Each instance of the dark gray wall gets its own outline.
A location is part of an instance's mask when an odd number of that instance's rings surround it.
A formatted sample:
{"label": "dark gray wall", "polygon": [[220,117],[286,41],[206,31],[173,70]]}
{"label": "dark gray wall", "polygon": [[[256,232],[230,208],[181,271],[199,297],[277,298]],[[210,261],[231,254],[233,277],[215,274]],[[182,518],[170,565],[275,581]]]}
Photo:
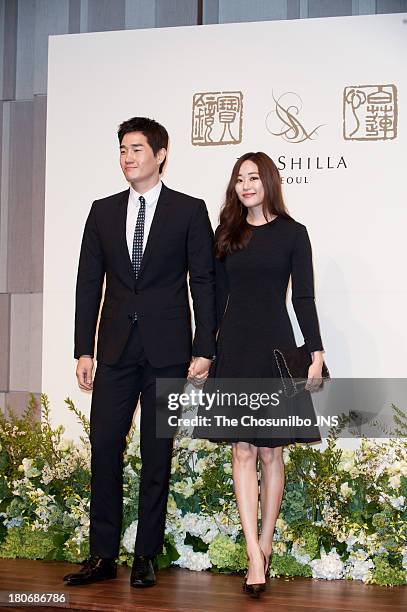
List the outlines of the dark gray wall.
{"label": "dark gray wall", "polygon": [[187,25],[196,25],[201,12],[203,23],[219,23],[400,12],[407,11],[407,0],[203,0],[200,11],[198,0],[0,0],[0,287],[0,407],[10,405],[18,412],[25,407],[28,392],[41,393],[41,362],[45,151],[48,36],[55,34]]}

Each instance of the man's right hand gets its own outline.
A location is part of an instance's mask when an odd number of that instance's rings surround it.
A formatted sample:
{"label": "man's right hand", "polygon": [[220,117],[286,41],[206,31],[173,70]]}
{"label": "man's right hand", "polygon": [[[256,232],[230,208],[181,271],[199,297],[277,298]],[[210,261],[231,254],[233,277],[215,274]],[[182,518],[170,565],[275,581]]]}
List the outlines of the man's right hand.
{"label": "man's right hand", "polygon": [[84,390],[89,390],[90,392],[93,388],[93,382],[92,377],[94,365],[94,361],[92,357],[86,356],[81,356],[78,361],[76,372],[79,387]]}

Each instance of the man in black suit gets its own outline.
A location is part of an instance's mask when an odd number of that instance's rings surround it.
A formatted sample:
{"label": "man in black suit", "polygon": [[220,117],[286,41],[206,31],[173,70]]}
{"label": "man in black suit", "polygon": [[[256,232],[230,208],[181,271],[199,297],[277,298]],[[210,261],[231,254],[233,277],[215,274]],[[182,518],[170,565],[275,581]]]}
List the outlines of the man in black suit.
{"label": "man in black suit", "polygon": [[[168,148],[168,134],[164,127],[151,119],[136,117],[122,123],[119,128],[120,165],[131,188],[94,202],[86,222],[81,248],[76,289],[75,340],[75,357],[78,361],[76,374],[80,388],[93,391],[90,422],[91,462],[90,555],[79,572],[66,575],[64,579],[72,586],[115,577],[121,530],[123,489],[123,452],[137,402],[141,400],[141,450],[142,466],[140,480],[138,526],[131,580],[132,587],[155,585],[153,561],[163,545],[173,437],[156,437],[156,378],[185,379],[186,376],[200,380],[206,377],[215,349],[215,297],[212,246],[213,234],[204,201],[167,188],[160,179]],[[93,384],[95,334],[105,278],[106,285],[98,332],[97,353],[98,363]],[[195,334],[192,342],[191,319],[187,286],[188,272],[195,319]]]}

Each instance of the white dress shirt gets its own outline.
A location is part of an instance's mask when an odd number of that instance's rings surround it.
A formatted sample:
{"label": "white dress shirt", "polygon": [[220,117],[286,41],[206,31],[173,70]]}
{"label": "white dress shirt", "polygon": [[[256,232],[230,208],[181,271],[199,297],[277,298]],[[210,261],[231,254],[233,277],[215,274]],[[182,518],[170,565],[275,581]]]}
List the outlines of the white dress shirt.
{"label": "white dress shirt", "polygon": [[129,196],[127,209],[126,236],[127,243],[130,259],[132,258],[133,244],[135,228],[140,207],[139,198],[142,194],[145,199],[145,219],[143,239],[143,252],[144,252],[156,207],[162,186],[161,179],[160,181],[150,190],[143,194],[137,192],[130,186]]}

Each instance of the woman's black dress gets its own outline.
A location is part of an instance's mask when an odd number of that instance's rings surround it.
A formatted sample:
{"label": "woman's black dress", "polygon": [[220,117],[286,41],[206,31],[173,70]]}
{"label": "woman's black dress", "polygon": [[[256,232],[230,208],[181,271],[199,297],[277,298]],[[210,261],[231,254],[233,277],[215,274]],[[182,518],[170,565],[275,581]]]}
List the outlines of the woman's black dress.
{"label": "woman's black dress", "polygon": [[[279,373],[273,352],[275,348],[296,348],[296,343],[286,304],[286,297],[289,280],[291,275],[293,307],[309,352],[323,350],[315,304],[311,246],[305,226],[289,218],[277,216],[273,221],[260,226],[251,226],[252,236],[246,248],[228,255],[224,261],[216,260],[216,281],[218,328],[217,354],[204,390],[213,389],[217,379],[267,378],[279,381]],[[266,429],[246,428],[244,437],[224,440],[230,442],[244,440],[257,446],[276,447],[298,442],[315,442],[321,440],[319,429],[314,423],[316,419],[310,393],[304,390],[292,399],[284,399],[284,410],[291,414],[301,414],[312,418],[313,425],[306,430],[290,427],[281,439],[278,432],[267,430],[267,437],[262,437]],[[193,436],[210,438],[196,430]],[[215,442],[222,441],[214,438]]]}

